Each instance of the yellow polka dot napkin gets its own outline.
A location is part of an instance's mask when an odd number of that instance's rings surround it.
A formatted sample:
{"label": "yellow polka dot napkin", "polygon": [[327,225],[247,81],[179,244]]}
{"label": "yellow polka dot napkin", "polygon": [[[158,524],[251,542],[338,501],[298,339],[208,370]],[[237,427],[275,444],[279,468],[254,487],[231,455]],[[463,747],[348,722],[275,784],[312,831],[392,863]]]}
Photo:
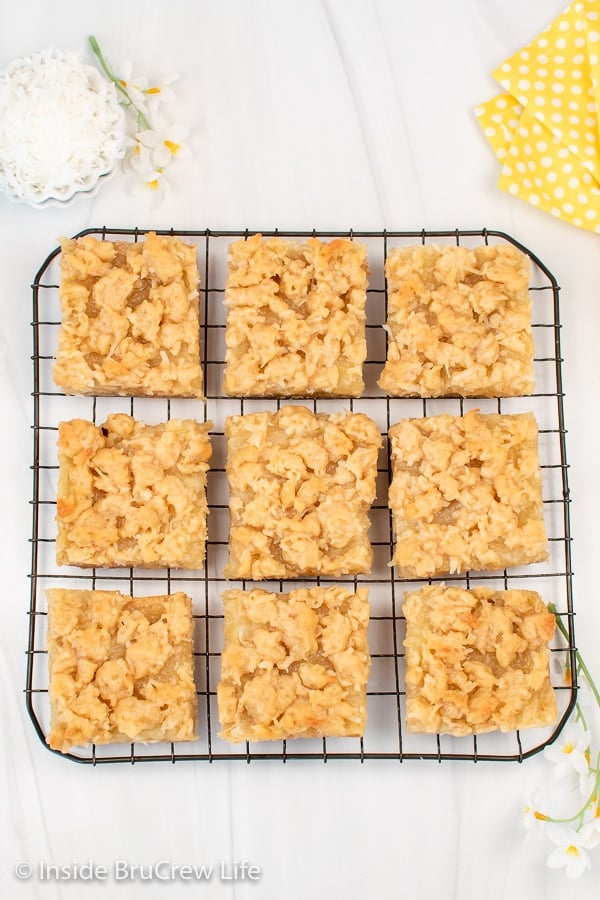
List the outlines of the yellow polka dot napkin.
{"label": "yellow polka dot napkin", "polygon": [[600,0],[576,0],[533,42],[500,65],[492,75],[506,91],[476,108],[475,112],[483,131],[502,166],[498,186],[569,223],[600,233],[600,138],[598,112],[600,108]]}

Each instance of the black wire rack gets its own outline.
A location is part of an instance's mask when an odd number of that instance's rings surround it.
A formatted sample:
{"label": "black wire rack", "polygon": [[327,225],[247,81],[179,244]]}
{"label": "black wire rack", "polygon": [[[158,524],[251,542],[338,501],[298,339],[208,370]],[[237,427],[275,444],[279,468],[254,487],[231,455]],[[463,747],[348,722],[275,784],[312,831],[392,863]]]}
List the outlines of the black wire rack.
{"label": "black wire rack", "polygon": [[[237,760],[358,760],[418,760],[522,761],[555,740],[576,702],[574,617],[572,593],[570,510],[561,351],[558,283],[543,261],[506,232],[483,230],[404,231],[260,231],[264,235],[294,239],[347,237],[366,244],[371,273],[367,302],[367,359],[364,367],[366,390],[359,400],[291,400],[322,412],[346,408],[367,413],[378,423],[385,443],[378,464],[377,497],[370,516],[374,563],[370,576],[336,579],[368,587],[372,614],[368,633],[372,664],[367,693],[368,721],[364,738],[330,738],[231,745],[220,739],[216,699],[222,631],[221,591],[227,586],[246,588],[246,581],[225,583],[222,573],[227,556],[228,506],[223,423],[225,416],[264,409],[275,410],[290,400],[234,399],[220,394],[223,367],[225,315],[223,300],[228,244],[256,231],[199,231],[157,230],[158,234],[179,236],[197,245],[201,280],[201,345],[206,396],[205,401],[146,398],[68,397],[57,390],[51,377],[60,321],[59,291],[59,246],[43,262],[33,281],[33,427],[31,578],[26,684],[26,705],[37,734],[45,745],[50,725],[46,639],[46,588],[53,586],[117,590],[137,596],[183,590],[192,597],[195,623],[194,648],[198,702],[198,742],[93,746],[63,755],[83,764]],[[534,588],[565,618],[567,639],[558,633],[552,645],[551,677],[560,709],[556,727],[464,737],[406,734],[402,594],[437,579],[414,581],[399,578],[389,564],[394,544],[386,495],[390,478],[387,438],[389,427],[402,418],[447,413],[461,415],[474,407],[486,412],[535,412],[538,422],[545,519],[551,549],[548,562],[491,573],[471,572],[442,579],[464,587]],[[55,514],[58,471],[56,446],[58,421],[79,416],[99,424],[112,412],[126,412],[144,421],[159,422],[176,416],[210,420],[213,452],[207,490],[209,510],[206,568],[201,572],[134,569],[79,569],[55,565]],[[510,243],[531,259],[536,392],[526,398],[388,398],[375,384],[385,360],[387,299],[384,263],[390,248],[425,242],[467,245]],[[140,240],[147,229],[100,228],[79,232],[103,239]],[[272,589],[286,592],[298,584],[286,580],[269,583]],[[574,681],[565,682],[564,662]],[[332,579],[320,578],[311,583],[325,583]]]}

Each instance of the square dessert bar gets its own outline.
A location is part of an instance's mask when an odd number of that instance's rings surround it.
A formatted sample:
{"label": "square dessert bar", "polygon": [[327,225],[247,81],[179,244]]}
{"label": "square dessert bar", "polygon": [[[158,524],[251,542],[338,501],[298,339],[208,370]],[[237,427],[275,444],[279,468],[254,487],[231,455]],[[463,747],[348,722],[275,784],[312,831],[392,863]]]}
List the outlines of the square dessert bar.
{"label": "square dessert bar", "polygon": [[68,394],[187,397],[202,397],[202,371],[200,363],[198,290],[199,282],[196,248],[175,237],[162,237],[150,232],[144,240],[136,243],[102,241],[90,236],[62,241],[60,300],[62,316],[54,374],[55,383]]}
{"label": "square dessert bar", "polygon": [[420,419],[406,419],[389,430],[392,477],[389,493],[396,543],[393,561],[402,577],[422,577],[463,572],[467,570],[494,570],[546,560],[548,553],[543,514],[542,485],[537,446],[538,436],[536,420],[532,413],[507,415],[482,414],[475,410],[462,417],[443,415]]}
{"label": "square dessert bar", "polygon": [[533,369],[534,346],[531,331],[531,303],[528,292],[529,258],[510,244],[481,246],[471,249],[461,246],[435,246],[399,247],[390,251],[385,266],[388,289],[388,344],[387,361],[378,383],[387,394],[394,396],[513,396],[530,394],[534,388]]}
{"label": "square dessert bar", "polygon": [[446,733],[459,736],[496,730],[505,731],[554,724],[557,718],[556,700],[549,678],[549,642],[555,632],[555,619],[536,592],[527,590],[494,591],[488,588],[465,589],[442,584],[428,586],[406,595],[403,607],[406,623],[406,723],[409,732]]}
{"label": "square dessert bar", "polygon": [[325,736],[363,736],[366,720],[366,688],[370,666],[367,638],[369,607],[366,587],[355,591],[340,587],[297,589],[285,594],[277,594],[258,589],[250,591],[230,590],[223,593],[225,643],[221,658],[221,674],[217,695],[222,738],[234,742]]}
{"label": "square dessert bar", "polygon": [[57,561],[59,565],[110,567],[117,566],[166,567],[201,569],[204,564],[207,529],[206,479],[211,450],[208,431],[212,423],[201,424],[193,420],[171,420],[161,425],[146,425],[125,414],[113,414],[101,426],[79,419],[59,423],[58,444],[59,474],[57,505]]}
{"label": "square dessert bar", "polygon": [[112,591],[48,589],[48,620],[49,690],[51,710],[51,727],[47,740],[51,748],[67,753],[76,745],[130,742],[190,741],[196,739],[197,702],[193,666],[192,629],[192,608],[190,598],[181,592],[172,595],[132,598]]}
{"label": "square dessert bar", "polygon": [[223,391],[230,396],[360,396],[364,388],[362,366],[366,356],[365,311],[368,270],[365,246],[351,240],[339,239],[326,243],[311,238],[304,243],[285,241],[279,238],[264,239],[259,233],[245,241],[241,240],[230,245],[225,301],[228,310],[225,335],[227,349]]}
{"label": "square dessert bar", "polygon": [[226,578],[255,580],[313,575],[343,575],[369,572],[372,561],[372,550],[368,536],[370,507],[375,497],[378,449],[381,445],[381,435],[375,423],[364,414],[347,412],[328,414],[314,413],[302,406],[284,406],[277,413],[263,412],[228,417],[225,422],[227,457],[226,469],[230,488],[230,519],[229,560],[224,572]]}

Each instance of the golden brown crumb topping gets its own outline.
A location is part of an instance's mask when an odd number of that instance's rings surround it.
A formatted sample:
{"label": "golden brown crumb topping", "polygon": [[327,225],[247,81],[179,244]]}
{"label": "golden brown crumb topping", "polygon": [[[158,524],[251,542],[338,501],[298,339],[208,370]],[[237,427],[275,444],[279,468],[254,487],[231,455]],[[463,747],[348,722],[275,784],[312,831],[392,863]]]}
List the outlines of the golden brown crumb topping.
{"label": "golden brown crumb topping", "polygon": [[381,435],[375,423],[362,413],[315,414],[302,406],[286,406],[276,413],[265,412],[228,417],[224,425],[228,443],[227,473],[230,487],[230,555],[225,577],[261,579],[326,574],[337,575],[367,572],[371,566],[372,552],[368,537],[370,506],[374,500],[378,450],[381,444]]}
{"label": "golden brown crumb topping", "polygon": [[51,716],[51,728],[47,741],[53,749],[68,753],[73,746],[125,742],[187,741],[196,739],[196,693],[193,669],[191,599],[183,593],[153,597],[133,598],[111,591],[48,589],[48,638]]}
{"label": "golden brown crumb topping", "polygon": [[58,445],[60,471],[57,504],[57,560],[60,565],[172,567],[198,569],[203,568],[205,553],[207,505],[206,500],[206,477],[211,451],[208,431],[212,423],[173,419],[161,425],[146,425],[125,414],[113,414],[101,427],[80,419],[60,423]]}
{"label": "golden brown crumb topping", "polygon": [[406,620],[406,716],[408,731],[462,735],[498,730],[503,731],[553,724],[557,717],[556,699],[549,678],[549,642],[554,635],[555,621],[536,592],[525,590],[496,591],[486,588],[465,589],[436,584],[406,595],[403,610]]}
{"label": "golden brown crumb topping", "polygon": [[461,246],[424,246],[395,248],[389,253],[385,268],[388,285],[388,356],[379,384],[389,395],[434,397],[447,395],[478,396],[527,395],[533,390],[533,342],[531,332],[531,304],[528,291],[529,262],[527,257],[511,245],[484,245],[471,249]]}
{"label": "golden brown crumb topping", "polygon": [[56,384],[67,393],[86,394],[202,397],[202,372],[200,364],[198,294],[199,278],[195,248],[174,237],[162,237],[150,232],[142,242],[134,243],[101,241],[91,236],[62,241],[60,298],[62,318],[54,377]]}
{"label": "golden brown crumb topping", "polygon": [[490,570],[542,561],[547,558],[547,542],[543,516],[541,477],[537,446],[538,435],[536,420],[532,413],[508,415],[488,414],[471,411],[462,417],[443,415],[420,419],[407,419],[392,427],[389,432],[393,479],[388,493],[396,540],[394,561],[401,576],[421,577],[462,572],[470,569]]}
{"label": "golden brown crumb topping", "polygon": [[362,366],[366,356],[365,309],[368,270],[365,247],[354,241],[339,239],[324,243],[314,238],[300,244],[275,238],[265,240],[258,234],[230,245],[225,301],[228,310],[226,330],[226,363],[223,392],[235,396],[360,396],[364,388]]}
{"label": "golden brown crumb topping", "polygon": [[366,588],[360,588],[354,593],[343,587],[294,589],[288,594],[277,594],[258,589],[252,591],[230,590],[223,594],[225,643],[221,658],[221,676],[217,692],[222,737],[233,742],[321,736],[359,736],[363,734],[366,720],[366,688],[370,664],[367,640],[369,609]]}

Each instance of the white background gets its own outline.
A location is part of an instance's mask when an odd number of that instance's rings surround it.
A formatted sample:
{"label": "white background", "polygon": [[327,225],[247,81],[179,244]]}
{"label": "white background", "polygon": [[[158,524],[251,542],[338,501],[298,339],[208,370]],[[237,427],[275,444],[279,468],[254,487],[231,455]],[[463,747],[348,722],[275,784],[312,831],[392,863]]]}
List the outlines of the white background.
{"label": "white background", "polygon": [[[106,0],[102,2],[0,2],[0,65],[49,45],[84,50],[86,35],[94,33],[113,62],[131,58],[140,74],[180,73],[174,115],[193,126],[194,159],[172,167],[172,193],[158,210],[130,194],[127,179],[117,176],[92,200],[81,200],[68,209],[39,211],[0,200],[0,354],[3,436],[0,442],[2,563],[0,654],[0,884],[3,896],[14,898],[187,897],[336,898],[386,897],[538,900],[562,897],[596,899],[600,883],[600,849],[595,851],[595,869],[573,885],[544,865],[551,845],[535,835],[526,843],[519,816],[530,788],[551,774],[550,764],[539,756],[525,763],[292,763],[79,766],[50,754],[38,740],[27,717],[23,695],[27,625],[31,473],[31,279],[60,236],[91,226],[380,229],[493,228],[507,231],[537,253],[557,276],[561,291],[578,644],[599,679],[598,504],[600,497],[599,428],[600,238],[562,223],[495,188],[498,166],[474,118],[472,108],[498,91],[490,71],[541,31],[563,9],[563,0],[328,0],[198,0]],[[19,861],[112,864],[116,860],[216,865],[246,859],[263,869],[259,883],[212,881],[208,884],[113,882],[74,885],[17,881],[12,872]]]}

